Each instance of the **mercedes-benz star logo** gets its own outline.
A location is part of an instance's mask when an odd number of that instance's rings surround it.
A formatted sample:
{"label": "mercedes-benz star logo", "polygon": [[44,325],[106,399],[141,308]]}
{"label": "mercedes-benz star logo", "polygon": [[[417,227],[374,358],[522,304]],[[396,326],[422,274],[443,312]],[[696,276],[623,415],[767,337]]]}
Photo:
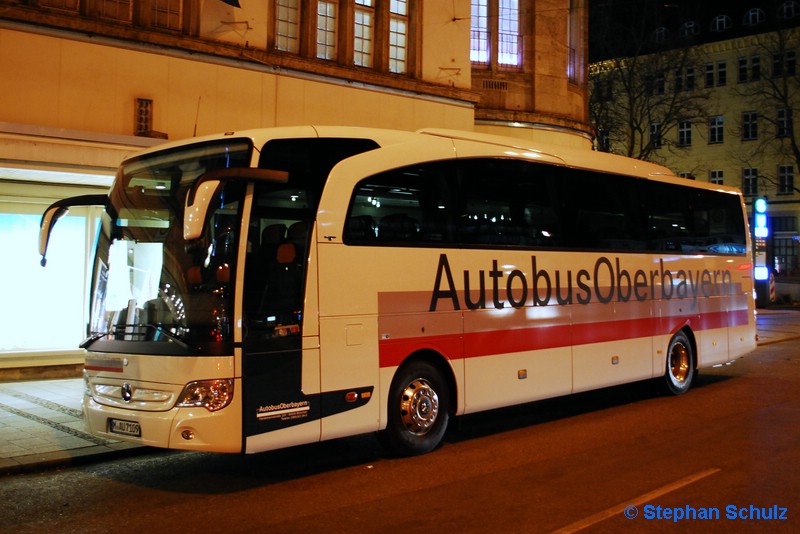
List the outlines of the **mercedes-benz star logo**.
{"label": "mercedes-benz star logo", "polygon": [[133,392],[132,388],[129,383],[125,382],[121,388],[121,394],[122,400],[126,402],[130,402],[132,398]]}

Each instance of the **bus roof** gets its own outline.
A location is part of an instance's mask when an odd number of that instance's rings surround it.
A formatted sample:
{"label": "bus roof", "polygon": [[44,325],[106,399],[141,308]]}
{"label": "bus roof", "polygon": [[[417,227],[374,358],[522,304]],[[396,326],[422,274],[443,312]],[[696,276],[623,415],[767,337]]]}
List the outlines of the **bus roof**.
{"label": "bus roof", "polygon": [[[465,149],[472,144],[477,149],[479,144],[486,148],[492,146],[507,154],[518,152],[525,155],[537,154],[546,160],[564,166],[666,181],[679,181],[684,185],[730,192],[739,192],[735,188],[702,182],[687,183],[687,179],[676,176],[669,168],[653,163],[613,154],[580,148],[505,136],[450,129],[426,128],[414,132],[390,129],[351,126],[306,125],[300,126],[270,127],[226,132],[164,143],[136,153],[133,158],[167,149],[176,148],[194,143],[230,138],[250,138],[257,147],[273,139],[308,138],[314,137],[323,138],[333,137],[371,139],[382,147],[398,144],[424,141],[424,135],[452,140],[456,149],[453,155],[457,157],[470,157]],[[481,149],[476,152],[485,152]]]}

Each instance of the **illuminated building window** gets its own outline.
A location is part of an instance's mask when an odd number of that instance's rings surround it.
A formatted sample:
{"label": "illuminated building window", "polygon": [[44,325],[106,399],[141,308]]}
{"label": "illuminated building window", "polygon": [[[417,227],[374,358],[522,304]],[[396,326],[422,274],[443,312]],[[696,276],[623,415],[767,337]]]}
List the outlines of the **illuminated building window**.
{"label": "illuminated building window", "polygon": [[391,0],[390,4],[389,53],[389,71],[395,73],[405,73],[406,69],[408,26],[408,6],[406,0]]}
{"label": "illuminated building window", "polygon": [[488,17],[488,0],[472,0],[471,5],[471,34],[470,57],[473,63],[489,64],[489,40]]}
{"label": "illuminated building window", "polygon": [[318,58],[329,60],[335,60],[337,56],[337,14],[338,4],[334,1],[327,1],[319,0],[317,4],[317,50],[316,54]]}
{"label": "illuminated building window", "polygon": [[275,27],[275,48],[279,50],[295,53],[299,52],[299,0],[276,0]]}
{"label": "illuminated building window", "polygon": [[373,61],[374,21],[374,0],[356,0],[355,18],[354,25],[354,53],[353,60],[355,65],[365,67],[372,67]]}
{"label": "illuminated building window", "polygon": [[471,0],[471,27],[470,58],[473,63],[486,65],[494,63],[501,67],[509,68],[519,68],[522,64],[522,38],[520,32],[520,13],[518,0]]}

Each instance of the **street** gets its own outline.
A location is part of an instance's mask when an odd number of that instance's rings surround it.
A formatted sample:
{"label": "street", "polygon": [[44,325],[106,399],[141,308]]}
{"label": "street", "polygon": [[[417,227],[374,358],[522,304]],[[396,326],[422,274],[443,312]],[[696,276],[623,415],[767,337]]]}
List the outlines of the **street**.
{"label": "street", "polygon": [[456,423],[440,449],[421,457],[387,458],[373,436],[362,436],[250,456],[161,451],[56,471],[8,476],[0,482],[0,532],[205,532],[471,532],[618,532],[622,531],[795,532],[800,524],[800,424],[800,354],[796,340],[762,345],[748,357],[728,366],[702,371],[690,393],[676,398],[663,395],[650,381],[465,417]]}

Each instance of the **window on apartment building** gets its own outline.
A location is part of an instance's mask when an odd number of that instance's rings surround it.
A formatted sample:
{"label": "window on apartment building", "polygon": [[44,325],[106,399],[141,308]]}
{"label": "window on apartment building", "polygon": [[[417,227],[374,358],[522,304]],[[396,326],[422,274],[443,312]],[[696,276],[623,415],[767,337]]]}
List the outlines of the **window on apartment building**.
{"label": "window on apartment building", "polygon": [[724,170],[709,170],[709,182],[713,184],[720,185],[724,185]]}
{"label": "window on apartment building", "polygon": [[354,25],[354,65],[364,67],[373,67],[373,49],[375,22],[375,8],[374,4],[375,0],[355,0]]}
{"label": "window on apartment building", "polygon": [[691,121],[680,121],[678,127],[678,146],[683,147],[688,147],[692,145],[692,125]]}
{"label": "window on apartment building", "polygon": [[665,94],[666,83],[664,75],[658,74],[660,75],[649,75],[645,77],[645,88],[649,95],[661,96]]}
{"label": "window on apartment building", "polygon": [[707,88],[714,87],[715,83],[715,78],[714,74],[715,72],[714,68],[714,64],[710,63],[705,65],[705,85]]}
{"label": "window on apartment building", "polygon": [[692,180],[696,180],[696,177],[692,172],[686,171],[682,172],[678,172],[678,176],[682,178]]}
{"label": "window on apartment building", "polygon": [[97,6],[99,16],[102,18],[126,22],[132,21],[133,11],[133,0],[100,0]]}
{"label": "window on apartment building", "polygon": [[789,0],[782,3],[779,14],[783,19],[790,19],[800,15],[800,3],[794,0]]}
{"label": "window on apartment building", "polygon": [[758,113],[753,111],[742,112],[742,140],[756,140],[758,137]]}
{"label": "window on apartment building", "polygon": [[749,77],[749,63],[748,58],[744,57],[744,58],[740,57],[738,60],[738,70],[737,83],[744,83],[748,81]]}
{"label": "window on apartment building", "polygon": [[694,67],[687,67],[686,71],[685,86],[685,91],[693,91],[695,88],[695,74]]}
{"label": "window on apartment building", "polygon": [[710,28],[712,32],[722,32],[732,27],[732,21],[730,17],[726,15],[718,15],[712,20]]}
{"label": "window on apartment building", "polygon": [[693,91],[695,88],[695,72],[693,67],[688,67],[684,69],[677,69],[675,73],[675,92],[688,91]]}
{"label": "window on apartment building", "polygon": [[760,81],[760,58],[757,54],[750,58],[742,57],[738,59],[738,77],[737,79],[738,83],[744,83],[750,81]]}
{"label": "window on apartment building", "polygon": [[182,30],[182,16],[183,0],[150,0],[152,12],[152,26],[158,28],[172,30]]}
{"label": "window on apartment building", "polygon": [[709,143],[714,144],[724,143],[724,117],[720,115],[717,116],[714,116],[709,119]]}
{"label": "window on apartment building", "polygon": [[746,168],[742,170],[742,193],[746,196],[758,196],[758,171],[754,168]]}
{"label": "window on apartment building", "polygon": [[499,0],[498,31],[498,64],[505,66],[517,67],[521,65],[521,41],[519,31],[519,9],[517,0]]}
{"label": "window on apartment building", "polygon": [[488,0],[471,0],[471,35],[470,58],[473,63],[488,64],[490,60],[489,51]]}
{"label": "window on apartment building", "polygon": [[700,34],[700,28],[698,24],[694,21],[688,21],[683,23],[679,31],[679,35],[682,37],[688,37]]}
{"label": "window on apartment building", "polygon": [[507,68],[519,68],[522,64],[522,39],[520,33],[520,13],[518,0],[471,0],[471,25],[470,58],[473,63],[488,65],[495,63],[500,67]]}
{"label": "window on apartment building", "polygon": [[407,53],[408,45],[408,4],[406,0],[391,0],[390,7],[389,67],[389,72],[401,74],[406,72]]}
{"label": "window on apartment building", "polygon": [[791,136],[793,132],[793,116],[791,108],[783,108],[777,110],[776,131],[776,136],[779,138],[786,138]]}
{"label": "window on apartment building", "polygon": [[791,50],[783,53],[775,54],[773,56],[773,67],[772,74],[775,78],[783,76],[790,77],[796,75],[796,52]]}
{"label": "window on apartment building", "polygon": [[[774,266],[779,275],[790,275],[797,272],[798,268],[798,241],[788,238],[775,236],[773,239],[773,243]],[[770,223],[774,229],[776,226],[776,219],[789,219],[795,221],[795,217],[772,217]],[[796,236],[796,225],[794,231]]]}
{"label": "window on apartment building", "polygon": [[705,64],[705,86],[708,88],[716,86],[725,86],[727,82],[727,61],[718,61],[716,64],[712,63]]}
{"label": "window on apartment building", "polygon": [[337,60],[337,26],[338,4],[337,0],[318,0],[317,5],[317,20],[316,57],[321,59],[330,60]]}
{"label": "window on apartment building", "polygon": [[293,53],[299,53],[300,36],[299,34],[300,28],[300,8],[299,4],[300,0],[276,0],[275,5],[275,49]]}
{"label": "window on apartment building", "polygon": [[772,216],[769,221],[774,235],[773,242],[773,251],[775,264],[775,268],[779,274],[786,275],[796,273],[798,269],[798,248],[800,248],[800,242],[791,238],[797,235],[797,218],[794,216]]}
{"label": "window on apartment building", "polygon": [[745,14],[743,20],[743,25],[748,26],[755,26],[762,23],[766,21],[766,15],[763,9],[757,8],[750,8]]}
{"label": "window on apartment building", "polygon": [[650,138],[650,145],[652,149],[657,149],[662,147],[662,142],[661,127],[660,123],[654,122],[650,124],[649,132]]}
{"label": "window on apartment building", "polygon": [[794,194],[794,165],[780,165],[778,168],[778,194]]}
{"label": "window on apartment building", "polygon": [[670,36],[669,30],[665,27],[657,27],[654,33],[654,39],[656,43],[664,43],[668,41]]}
{"label": "window on apartment building", "polygon": [[717,86],[722,86],[726,85],[727,81],[727,65],[726,61],[719,61],[717,64]]}
{"label": "window on apartment building", "polygon": [[[410,20],[414,4],[412,0],[389,0],[384,3],[374,0],[313,0],[309,3],[302,0],[274,0],[274,49],[344,64],[400,74],[407,74],[412,70],[410,64],[414,61],[410,35],[412,27]],[[314,32],[314,36],[305,37],[303,32]]]}

